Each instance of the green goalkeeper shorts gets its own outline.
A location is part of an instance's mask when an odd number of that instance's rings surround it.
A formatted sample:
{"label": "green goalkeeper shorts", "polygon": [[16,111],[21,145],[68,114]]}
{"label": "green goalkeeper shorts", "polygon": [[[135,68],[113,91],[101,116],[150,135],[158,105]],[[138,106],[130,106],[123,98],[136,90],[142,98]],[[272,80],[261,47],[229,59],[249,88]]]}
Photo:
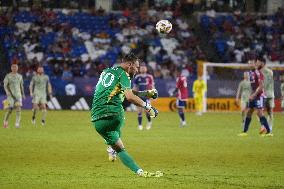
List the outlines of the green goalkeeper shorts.
{"label": "green goalkeeper shorts", "polygon": [[107,145],[113,145],[117,142],[121,135],[121,133],[120,129],[124,124],[124,120],[125,120],[124,116],[112,116],[108,117],[105,117],[101,119],[97,120],[93,122],[93,125],[98,133],[103,137]]}

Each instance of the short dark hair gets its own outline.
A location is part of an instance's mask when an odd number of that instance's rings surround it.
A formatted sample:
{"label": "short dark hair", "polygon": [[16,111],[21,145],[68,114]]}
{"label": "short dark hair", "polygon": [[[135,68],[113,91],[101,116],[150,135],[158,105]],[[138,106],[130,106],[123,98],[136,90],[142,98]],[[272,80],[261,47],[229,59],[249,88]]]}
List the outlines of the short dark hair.
{"label": "short dark hair", "polygon": [[123,62],[132,62],[139,61],[139,58],[135,55],[133,54],[135,53],[129,53],[125,55],[123,59]]}
{"label": "short dark hair", "polygon": [[179,73],[180,73],[184,70],[183,69],[182,67],[178,67],[177,69],[176,67],[176,71]]}
{"label": "short dark hair", "polygon": [[262,53],[258,54],[255,58],[256,62],[258,60],[264,63],[265,65],[266,63],[266,59],[265,61],[264,55],[265,54]]}

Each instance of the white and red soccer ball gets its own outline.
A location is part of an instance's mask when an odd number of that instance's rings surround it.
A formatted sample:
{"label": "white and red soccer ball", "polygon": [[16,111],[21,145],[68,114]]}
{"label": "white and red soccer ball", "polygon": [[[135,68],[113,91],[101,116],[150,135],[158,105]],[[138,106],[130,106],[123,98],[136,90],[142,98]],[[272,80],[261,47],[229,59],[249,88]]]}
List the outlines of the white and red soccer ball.
{"label": "white and red soccer ball", "polygon": [[172,24],[167,20],[161,20],[157,22],[156,25],[156,30],[160,33],[166,34],[170,32],[172,29]]}

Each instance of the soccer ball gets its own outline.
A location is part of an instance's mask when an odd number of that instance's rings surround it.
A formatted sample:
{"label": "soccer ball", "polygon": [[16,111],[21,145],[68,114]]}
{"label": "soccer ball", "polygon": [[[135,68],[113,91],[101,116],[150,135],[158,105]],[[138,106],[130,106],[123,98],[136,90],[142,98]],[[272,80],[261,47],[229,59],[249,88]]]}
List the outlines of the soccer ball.
{"label": "soccer ball", "polygon": [[156,30],[160,33],[166,34],[170,32],[172,29],[172,24],[167,20],[161,20],[157,22],[156,26]]}

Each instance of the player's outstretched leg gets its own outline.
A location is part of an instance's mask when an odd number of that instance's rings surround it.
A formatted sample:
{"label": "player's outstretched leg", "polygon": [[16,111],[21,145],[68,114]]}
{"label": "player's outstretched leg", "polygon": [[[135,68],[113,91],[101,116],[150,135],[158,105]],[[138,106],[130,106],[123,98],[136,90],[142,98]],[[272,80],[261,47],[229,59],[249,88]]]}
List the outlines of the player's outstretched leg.
{"label": "player's outstretched leg", "polygon": [[118,140],[115,145],[110,146],[116,151],[118,156],[124,165],[134,172],[136,174],[139,176],[144,177],[159,177],[163,176],[163,173],[159,171],[152,173],[145,171],[142,170],[140,166],[137,165],[133,158],[129,155],[125,149],[123,144],[121,140],[122,139],[118,139]]}
{"label": "player's outstretched leg", "polygon": [[111,145],[111,148],[116,151],[117,154],[120,159],[124,165],[130,169],[135,173],[138,174],[138,171],[142,170],[136,163],[133,158],[129,155],[125,149],[123,144],[121,140],[122,139],[118,139],[118,141],[113,145]]}
{"label": "player's outstretched leg", "polygon": [[8,111],[6,112],[4,117],[3,128],[8,128],[8,123],[9,117],[11,114],[13,109],[14,108],[10,107],[6,110]]}

